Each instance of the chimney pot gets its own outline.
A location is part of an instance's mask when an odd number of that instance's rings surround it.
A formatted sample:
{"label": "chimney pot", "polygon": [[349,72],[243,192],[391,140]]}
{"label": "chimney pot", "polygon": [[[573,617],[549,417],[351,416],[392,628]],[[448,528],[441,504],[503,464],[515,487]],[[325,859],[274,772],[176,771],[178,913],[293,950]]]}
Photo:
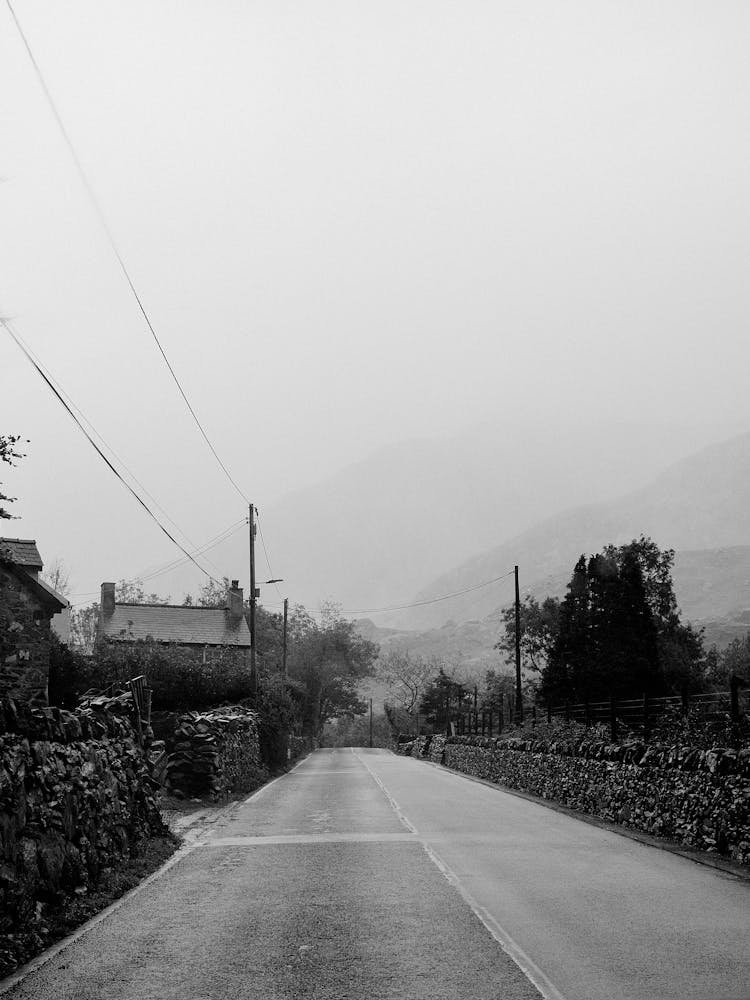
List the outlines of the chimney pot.
{"label": "chimney pot", "polygon": [[114,614],[115,606],[115,582],[103,582],[101,585],[101,611],[103,615],[108,617]]}
{"label": "chimney pot", "polygon": [[244,608],[243,601],[243,590],[239,585],[238,580],[233,580],[232,585],[228,593],[228,608],[230,619],[234,624],[238,624],[243,615]]}

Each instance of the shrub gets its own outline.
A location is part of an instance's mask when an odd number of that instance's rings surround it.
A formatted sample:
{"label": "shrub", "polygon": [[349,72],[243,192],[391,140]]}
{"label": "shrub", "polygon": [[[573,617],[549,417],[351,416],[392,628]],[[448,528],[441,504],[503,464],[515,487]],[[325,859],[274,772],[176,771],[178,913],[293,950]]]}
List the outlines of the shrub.
{"label": "shrub", "polygon": [[152,692],[152,709],[156,711],[176,711],[181,712],[206,709],[225,703],[236,703],[251,696],[252,688],[249,668],[241,655],[232,650],[210,651],[204,663],[202,655],[177,646],[168,646],[146,641],[139,641],[126,648],[106,643],[95,653],[84,676],[87,687],[102,690],[112,686],[118,686],[139,675],[145,675]]}

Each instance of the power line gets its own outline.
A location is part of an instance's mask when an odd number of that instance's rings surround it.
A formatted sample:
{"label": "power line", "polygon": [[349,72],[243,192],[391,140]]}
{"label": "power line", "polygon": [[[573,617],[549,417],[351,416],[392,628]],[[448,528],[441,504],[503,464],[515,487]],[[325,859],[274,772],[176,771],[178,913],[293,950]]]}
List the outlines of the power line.
{"label": "power line", "polygon": [[[243,518],[220,533],[193,551],[192,556],[204,555],[206,551],[219,545],[247,523],[247,519]],[[145,582],[187,563],[188,559],[183,557],[162,565],[152,572],[137,573],[125,582],[132,583],[137,581]],[[94,597],[100,592],[92,592],[78,593],[71,596],[79,598],[87,598]],[[81,600],[72,603],[76,606],[87,602]]]}
{"label": "power line", "polygon": [[[258,510],[256,506],[255,511],[256,518],[258,525],[258,530],[260,535],[262,547],[264,552],[269,573],[269,578],[274,578],[275,575],[271,567],[270,561],[260,522],[260,518]],[[279,597],[283,600],[283,597],[279,589],[278,585],[273,583]]]}
{"label": "power line", "polygon": [[[163,515],[183,537],[194,550],[199,547],[180,527],[158,501],[93,424],[87,416],[66,391],[59,381],[43,363],[39,357],[14,327],[15,337],[26,353],[44,373],[50,382],[54,383],[58,391],[66,400],[69,406],[76,412],[92,433],[125,470],[133,481]],[[217,572],[221,572],[219,568],[211,559],[206,560],[213,565]],[[11,322],[6,317],[6,323]]]}
{"label": "power line", "polygon": [[122,476],[114,465],[102,450],[80,421],[71,407],[16,335],[7,319],[0,317],[0,323],[7,331],[14,341],[30,362],[94,449],[110,470],[132,495],[165,535],[202,572],[217,584],[220,582],[206,570],[181,543],[177,541],[133,488]]}
{"label": "power line", "polygon": [[515,571],[513,570],[507,573],[469,588],[456,592],[431,599],[411,603],[398,606],[374,609],[342,610],[342,614],[352,615],[357,614],[369,614],[401,610],[429,605],[460,596],[476,591],[513,575]]}
{"label": "power line", "polygon": [[[460,591],[430,599],[397,606],[373,609],[342,609],[339,614],[346,615],[372,614],[396,611],[429,605],[468,594],[514,575],[515,569],[500,576]],[[314,615],[321,613],[307,610],[309,614]],[[280,606],[276,604],[268,604],[269,607]]]}
{"label": "power line", "polygon": [[212,444],[185,392],[160,341],[150,317],[122,256],[103,212],[53,98],[10,0],[6,0],[7,5],[35,72],[46,99],[70,153],[79,176],[133,296],[163,359],[192,417],[211,452],[232,485],[246,503],[250,502],[245,494],[234,479]]}
{"label": "power line", "polygon": [[[242,527],[247,524],[247,519],[243,518],[232,525],[193,552],[193,555],[204,555],[209,550],[215,547],[228,539]],[[175,560],[151,572],[140,574],[133,578],[145,582],[181,566],[185,564],[188,560],[183,557]]]}

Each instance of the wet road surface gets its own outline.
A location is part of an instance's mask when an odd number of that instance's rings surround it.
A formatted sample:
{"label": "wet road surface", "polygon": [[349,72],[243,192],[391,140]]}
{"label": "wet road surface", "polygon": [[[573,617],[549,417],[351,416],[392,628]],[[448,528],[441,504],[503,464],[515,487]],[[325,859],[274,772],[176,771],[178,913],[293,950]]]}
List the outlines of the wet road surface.
{"label": "wet road surface", "polygon": [[154,998],[265,998],[457,1000],[561,1000],[750,1000],[750,884],[425,763],[374,749],[318,751],[197,836],[174,864],[5,995],[26,1000],[150,1000]]}

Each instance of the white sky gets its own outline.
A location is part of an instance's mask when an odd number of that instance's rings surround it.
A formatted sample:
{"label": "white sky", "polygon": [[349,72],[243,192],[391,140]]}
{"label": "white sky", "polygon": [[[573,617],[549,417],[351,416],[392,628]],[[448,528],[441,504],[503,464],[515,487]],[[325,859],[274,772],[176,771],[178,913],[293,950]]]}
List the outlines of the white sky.
{"label": "white sky", "polygon": [[[609,417],[750,425],[748,312],[750,260],[750,6],[745,2],[390,0],[64,2],[13,0],[13,5],[166,351],[216,447],[249,496],[260,506],[388,442],[493,419]],[[81,184],[5,4],[0,8],[0,308],[104,437],[193,541],[200,544],[243,516],[242,502],[216,468],[157,352]],[[19,432],[32,441],[18,470],[0,470],[24,520],[3,524],[4,534],[38,537],[45,557],[63,556],[78,594],[172,558],[173,550],[96,458],[7,335],[0,330],[0,433]],[[243,575],[243,563],[220,567],[230,575]]]}

